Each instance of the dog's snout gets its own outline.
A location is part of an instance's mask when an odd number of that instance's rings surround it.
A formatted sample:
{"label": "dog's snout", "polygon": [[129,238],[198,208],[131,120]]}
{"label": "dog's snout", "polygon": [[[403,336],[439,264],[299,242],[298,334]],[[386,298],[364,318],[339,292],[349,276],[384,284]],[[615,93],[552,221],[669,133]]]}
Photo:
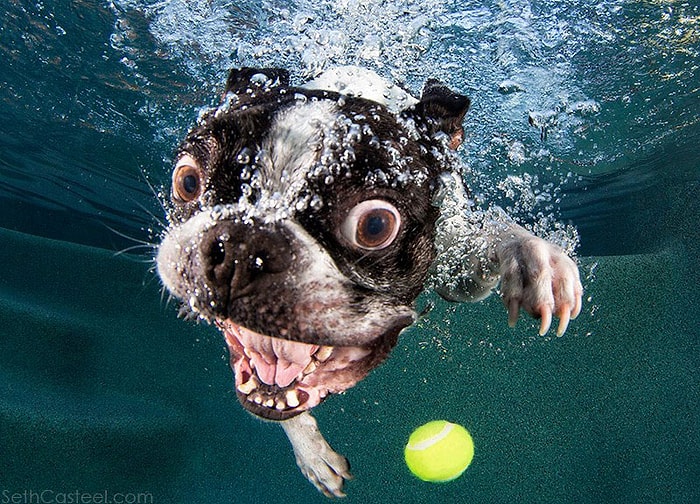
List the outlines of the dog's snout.
{"label": "dog's snout", "polygon": [[290,242],[280,228],[249,225],[238,222],[223,221],[218,223],[203,234],[200,244],[200,260],[204,275],[217,300],[230,300],[244,295],[259,287],[259,283],[265,282],[271,275],[286,271],[291,264],[292,254]]}

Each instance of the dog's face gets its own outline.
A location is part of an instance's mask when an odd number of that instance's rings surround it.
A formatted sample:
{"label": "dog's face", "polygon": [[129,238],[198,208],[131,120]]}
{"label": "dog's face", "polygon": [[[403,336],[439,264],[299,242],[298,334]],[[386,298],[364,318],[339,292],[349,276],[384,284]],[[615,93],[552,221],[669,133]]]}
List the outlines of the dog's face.
{"label": "dog's face", "polygon": [[289,87],[284,71],[243,69],[231,73],[222,105],[204,115],[180,146],[173,174],[170,226],[158,250],[157,267],[165,286],[193,312],[221,328],[230,350],[239,400],[249,411],[268,419],[285,420],[317,405],[328,395],[351,387],[387,356],[401,330],[416,320],[412,304],[422,288],[435,253],[433,246],[434,224],[438,211],[431,202],[438,174],[445,170],[444,148],[450,143],[439,136],[458,137],[469,100],[437,86],[410,110],[396,115],[378,102],[328,91]]}

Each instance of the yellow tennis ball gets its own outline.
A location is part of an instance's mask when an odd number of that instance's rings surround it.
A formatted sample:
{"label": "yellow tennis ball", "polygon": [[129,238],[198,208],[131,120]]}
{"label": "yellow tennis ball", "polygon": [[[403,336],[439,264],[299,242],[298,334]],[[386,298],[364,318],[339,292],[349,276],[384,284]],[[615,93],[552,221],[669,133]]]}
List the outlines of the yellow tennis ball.
{"label": "yellow tennis ball", "polygon": [[472,438],[468,431],[460,425],[441,420],[435,420],[427,423],[417,428],[410,436],[404,451],[405,460],[408,467],[412,473],[423,481],[436,482],[446,482],[458,478],[466,469],[472,461],[474,453],[474,446]]}

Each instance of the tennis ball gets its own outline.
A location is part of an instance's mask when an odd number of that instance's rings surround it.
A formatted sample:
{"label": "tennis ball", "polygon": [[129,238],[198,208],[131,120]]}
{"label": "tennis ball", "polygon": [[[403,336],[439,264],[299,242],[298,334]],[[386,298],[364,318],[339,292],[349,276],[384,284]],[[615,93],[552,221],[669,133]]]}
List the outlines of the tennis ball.
{"label": "tennis ball", "polygon": [[474,446],[472,438],[467,430],[460,425],[441,420],[435,420],[427,423],[417,428],[410,436],[404,451],[405,461],[410,471],[423,481],[436,482],[446,482],[456,479],[466,470],[473,458],[474,452]]}

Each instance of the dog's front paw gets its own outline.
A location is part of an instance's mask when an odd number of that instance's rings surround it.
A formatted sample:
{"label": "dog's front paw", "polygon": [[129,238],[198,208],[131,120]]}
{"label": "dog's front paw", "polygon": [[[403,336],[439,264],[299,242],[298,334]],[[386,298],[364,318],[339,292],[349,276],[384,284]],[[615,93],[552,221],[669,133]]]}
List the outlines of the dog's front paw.
{"label": "dog's front paw", "polygon": [[556,335],[562,335],[567,328],[570,320],[576,318],[581,311],[583,290],[577,265],[562,249],[546,241],[528,233],[518,233],[501,243],[497,253],[500,265],[501,285],[501,296],[508,310],[509,325],[514,326],[516,322],[521,308],[536,318],[541,319],[540,334],[543,335],[549,330],[553,315],[560,319]]}
{"label": "dog's front paw", "polygon": [[297,464],[304,475],[318,490],[328,497],[344,497],[343,487],[345,480],[352,479],[347,459],[333,450],[318,429],[316,421],[308,412],[281,423],[293,447]]}
{"label": "dog's front paw", "polygon": [[349,465],[346,458],[336,452],[322,439],[323,443],[320,443],[315,450],[306,451],[302,453],[295,451],[296,461],[301,471],[312,484],[321,492],[328,497],[344,497],[343,487],[345,480],[353,478],[349,471]]}

